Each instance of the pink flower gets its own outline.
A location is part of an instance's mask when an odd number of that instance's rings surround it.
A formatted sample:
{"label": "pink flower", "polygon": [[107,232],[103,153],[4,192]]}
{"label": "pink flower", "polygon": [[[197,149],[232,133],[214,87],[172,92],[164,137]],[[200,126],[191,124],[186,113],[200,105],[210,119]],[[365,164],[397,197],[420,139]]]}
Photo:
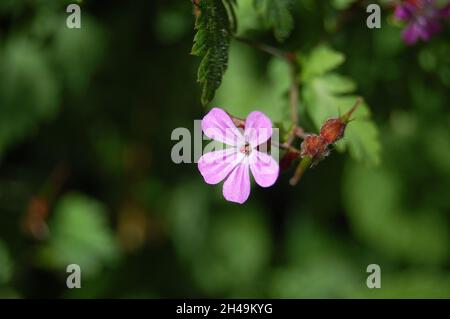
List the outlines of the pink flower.
{"label": "pink flower", "polygon": [[441,24],[443,20],[450,17],[450,4],[448,4],[443,7],[438,6],[435,0],[405,0],[396,4],[395,17],[399,20],[404,21],[408,24],[402,33],[402,38],[407,44],[411,45],[415,43],[419,40],[428,41],[433,36],[439,33],[442,28]]}
{"label": "pink flower", "polygon": [[268,141],[272,134],[272,124],[269,118],[261,112],[251,112],[248,116],[245,122],[245,129],[243,133],[236,127],[228,114],[220,108],[214,108],[202,119],[202,129],[205,135],[212,139],[226,144],[230,147],[206,153],[199,159],[198,167],[206,183],[211,184],[216,184],[226,179],[223,185],[223,194],[226,200],[242,204],[248,199],[250,192],[250,175],[249,171],[251,171],[256,183],[262,187],[269,187],[273,185],[278,178],[279,168],[278,163],[269,155],[258,150],[258,146]]}

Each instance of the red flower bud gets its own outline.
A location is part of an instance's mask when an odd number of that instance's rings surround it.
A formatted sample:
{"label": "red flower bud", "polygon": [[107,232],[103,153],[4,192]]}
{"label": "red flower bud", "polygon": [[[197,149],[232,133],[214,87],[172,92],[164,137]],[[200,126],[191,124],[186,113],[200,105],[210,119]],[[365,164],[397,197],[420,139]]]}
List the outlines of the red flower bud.
{"label": "red flower bud", "polygon": [[343,137],[346,126],[346,122],[345,124],[340,118],[335,118],[337,119],[330,119],[325,122],[322,127],[320,131],[320,136],[325,140],[327,144],[331,144],[334,143]]}
{"label": "red flower bud", "polygon": [[[296,185],[305,171],[316,164],[325,157],[329,155],[329,151],[328,146],[334,143],[343,137],[347,124],[351,121],[351,117],[353,113],[362,102],[362,98],[358,98],[354,106],[346,113],[338,118],[328,119],[322,126],[319,135],[315,134],[311,134],[304,136],[304,139],[301,145],[301,150],[300,155],[302,159],[297,168],[294,175],[290,181],[290,185]],[[287,157],[289,153],[284,156]]]}
{"label": "red flower bud", "polygon": [[312,157],[310,158],[320,159],[328,155],[327,145],[328,145],[324,138],[320,136],[315,134],[310,134],[312,135],[307,135],[301,145],[301,155],[302,157],[307,156]]}
{"label": "red flower bud", "polygon": [[361,103],[362,99],[358,98],[354,106],[345,114],[337,118],[330,119],[325,122],[322,126],[320,132],[320,136],[325,140],[327,144],[332,144],[336,142],[341,139],[344,135],[345,130],[347,125],[350,120],[350,118],[353,113]]}

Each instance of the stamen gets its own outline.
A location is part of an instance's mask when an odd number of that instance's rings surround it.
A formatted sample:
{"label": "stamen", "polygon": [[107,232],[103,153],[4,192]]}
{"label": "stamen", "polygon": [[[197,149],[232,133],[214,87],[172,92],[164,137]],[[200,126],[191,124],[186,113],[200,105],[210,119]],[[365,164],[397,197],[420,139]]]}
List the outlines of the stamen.
{"label": "stamen", "polygon": [[251,144],[247,143],[245,145],[240,148],[240,152],[246,155],[248,155],[251,151],[252,150],[250,145]]}

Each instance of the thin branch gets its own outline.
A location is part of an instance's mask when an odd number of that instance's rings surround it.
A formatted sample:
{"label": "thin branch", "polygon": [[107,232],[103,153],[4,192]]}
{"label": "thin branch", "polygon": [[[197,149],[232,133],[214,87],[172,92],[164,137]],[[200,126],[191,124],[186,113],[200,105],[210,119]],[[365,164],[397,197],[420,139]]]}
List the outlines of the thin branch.
{"label": "thin branch", "polygon": [[281,50],[277,48],[261,43],[242,37],[236,36],[232,37],[238,41],[248,45],[263,52],[281,59],[289,63],[291,63],[291,61],[289,57],[289,53]]}
{"label": "thin branch", "polygon": [[272,144],[277,147],[284,150],[295,153],[299,156],[300,156],[301,152],[300,150],[296,148],[291,146],[290,144],[286,143],[282,143],[280,144],[273,141],[272,140]]}
{"label": "thin branch", "polygon": [[291,116],[291,120],[295,128],[298,124],[298,111],[299,89],[299,85],[297,68],[296,64],[291,62],[289,65],[290,65],[291,69],[291,81],[290,96]]}
{"label": "thin branch", "polygon": [[297,185],[304,173],[311,165],[312,161],[312,158],[308,156],[304,156],[301,161],[297,167],[295,171],[294,175],[290,180],[289,182],[291,186],[293,186]]}

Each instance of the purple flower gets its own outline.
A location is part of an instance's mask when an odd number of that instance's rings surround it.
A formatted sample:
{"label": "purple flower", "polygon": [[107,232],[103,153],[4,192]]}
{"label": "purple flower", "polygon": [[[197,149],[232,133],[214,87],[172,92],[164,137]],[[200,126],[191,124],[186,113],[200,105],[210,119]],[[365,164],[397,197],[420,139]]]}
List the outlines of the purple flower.
{"label": "purple flower", "polygon": [[441,31],[441,20],[450,17],[450,4],[449,4],[442,8],[437,7],[434,0],[405,0],[396,6],[395,15],[398,20],[407,22],[407,26],[402,33],[402,37],[405,42],[410,45],[415,43],[420,39],[427,41],[433,36]]}
{"label": "purple flower", "polygon": [[273,185],[278,178],[279,166],[277,162],[269,155],[258,150],[257,147],[262,144],[267,142],[272,135],[272,124],[269,118],[261,112],[251,112],[246,119],[245,124],[245,129],[243,133],[234,125],[233,121],[227,113],[221,109],[217,108],[213,108],[202,120],[202,129],[205,135],[212,139],[229,145],[230,147],[218,150],[204,154],[199,160],[198,167],[206,183],[211,184],[216,184],[226,179],[223,185],[223,195],[226,200],[242,204],[248,199],[250,192],[250,170],[256,182],[260,187],[268,187]]}

